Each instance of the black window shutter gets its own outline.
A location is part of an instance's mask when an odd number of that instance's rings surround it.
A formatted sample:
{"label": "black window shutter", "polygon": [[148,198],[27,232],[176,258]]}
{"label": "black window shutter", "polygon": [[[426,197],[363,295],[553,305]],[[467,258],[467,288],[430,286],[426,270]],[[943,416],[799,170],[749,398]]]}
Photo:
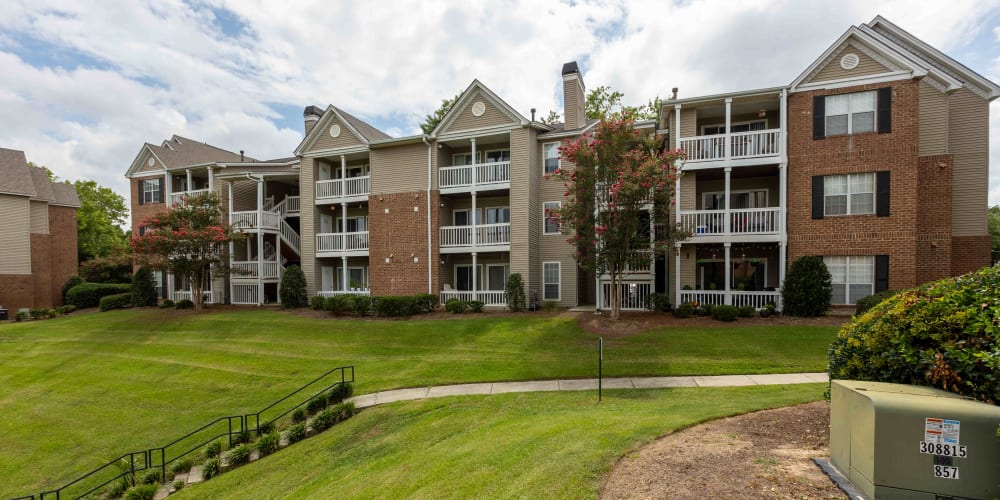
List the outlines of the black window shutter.
{"label": "black window shutter", "polygon": [[164,201],[164,178],[158,178],[158,189],[156,198],[156,202],[161,203]]}
{"label": "black window shutter", "polygon": [[825,96],[814,96],[813,101],[813,139],[821,139],[825,138]]}
{"label": "black window shutter", "polygon": [[875,278],[874,289],[875,293],[888,290],[889,280],[889,255],[875,255]]}
{"label": "black window shutter", "polygon": [[144,205],[144,188],[145,180],[139,180],[138,183],[138,204],[140,205]]}
{"label": "black window shutter", "polygon": [[877,123],[878,133],[890,133],[892,129],[892,87],[884,87],[877,90]]}
{"label": "black window shutter", "polygon": [[822,219],[824,216],[824,176],[812,176],[812,219]]}
{"label": "black window shutter", "polygon": [[876,215],[879,217],[886,217],[890,215],[890,171],[878,171],[876,174]]}

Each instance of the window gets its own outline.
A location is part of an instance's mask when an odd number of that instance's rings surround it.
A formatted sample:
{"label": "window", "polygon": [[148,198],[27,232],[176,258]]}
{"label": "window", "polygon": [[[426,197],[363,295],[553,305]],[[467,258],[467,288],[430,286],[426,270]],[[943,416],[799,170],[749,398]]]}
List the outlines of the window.
{"label": "window", "polygon": [[164,283],[165,273],[162,271],[157,271],[152,273],[157,297],[165,297],[164,290]]}
{"label": "window", "polygon": [[561,207],[561,202],[556,201],[554,202],[547,202],[543,203],[544,211],[543,215],[544,219],[544,223],[543,234],[560,234],[560,222],[558,216],[552,214],[551,210],[559,210]]}
{"label": "window", "polygon": [[855,304],[857,300],[873,294],[875,285],[875,258],[871,256],[826,256],[824,261],[832,277],[833,292],[831,303],[836,304]]}
{"label": "window", "polygon": [[510,223],[510,212],[509,207],[493,207],[489,208],[486,208],[486,224]]}
{"label": "window", "polygon": [[340,291],[363,290],[368,289],[368,267],[348,267],[348,277],[347,290],[343,290],[343,266],[336,266],[336,282],[331,289]]}
{"label": "window", "polygon": [[854,93],[826,96],[825,109],[825,124],[827,136],[871,132],[875,131],[876,91]]}
{"label": "window", "polygon": [[875,173],[865,173],[861,174],[824,176],[824,215],[874,214],[875,208]]}
{"label": "window", "polygon": [[486,289],[493,291],[501,291],[505,290],[506,281],[509,275],[509,267],[505,264],[489,264],[487,267],[487,281],[488,281]]}
{"label": "window", "polygon": [[453,155],[453,166],[472,165],[473,163],[473,157],[471,152],[454,154]]}
{"label": "window", "polygon": [[[735,133],[753,131],[765,130],[767,122],[766,120],[753,120],[755,121],[737,122],[732,123],[732,132]],[[702,126],[702,135],[719,135],[727,133],[725,124],[718,124],[716,125],[710,125]]]}
{"label": "window", "polygon": [[154,203],[162,203],[162,179],[146,179],[139,181],[141,204]]}
{"label": "window", "polygon": [[138,228],[138,234],[140,237],[145,235],[146,231],[146,226],[144,225],[140,225]]}
{"label": "window", "polygon": [[[473,290],[473,280],[472,265],[470,264],[455,265],[455,274],[456,290],[463,291],[469,291]],[[476,290],[483,290],[482,268],[482,264],[477,265],[479,275],[476,278]]]}
{"label": "window", "polygon": [[[456,226],[467,226],[472,225],[472,209],[463,209],[453,211],[453,224]],[[482,224],[482,220],[481,209],[476,209],[476,224]]]}
{"label": "window", "polygon": [[346,231],[342,230],[344,223],[344,218],[336,218],[337,232],[362,232],[367,230],[367,217],[361,216],[356,217],[350,217],[346,218]]}
{"label": "window", "polygon": [[543,144],[543,150],[544,172],[546,174],[551,174],[560,168],[559,149],[559,142],[554,142],[552,143],[547,143]]}
{"label": "window", "polygon": [[543,300],[560,300],[560,262],[543,262]]}
{"label": "window", "polygon": [[[768,194],[767,190],[750,190],[746,191],[730,191],[731,208],[736,209],[759,208],[767,208],[768,204]],[[725,192],[707,192],[702,194],[702,205],[704,210],[725,210]]]}
{"label": "window", "polygon": [[502,150],[494,150],[486,152],[486,163],[506,162],[510,162],[510,154],[509,150],[506,149]]}

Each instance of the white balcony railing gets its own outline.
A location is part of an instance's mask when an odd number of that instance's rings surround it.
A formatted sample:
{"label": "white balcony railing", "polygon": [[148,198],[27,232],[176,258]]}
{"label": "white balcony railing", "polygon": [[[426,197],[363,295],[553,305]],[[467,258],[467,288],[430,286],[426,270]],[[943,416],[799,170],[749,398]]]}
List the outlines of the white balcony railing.
{"label": "white balcony railing", "polygon": [[439,185],[440,189],[479,186],[489,187],[491,185],[510,183],[510,161],[478,164],[443,167],[439,170]]}
{"label": "white balcony railing", "polygon": [[[223,295],[221,291],[203,291],[204,303],[211,304],[217,304],[222,302]],[[185,300],[193,300],[192,292],[189,290],[174,290],[172,293],[172,300],[176,301]]]}
{"label": "white balcony railing", "polygon": [[211,190],[207,189],[201,189],[188,191],[184,191],[174,192],[170,194],[169,201],[170,205],[176,205],[181,203],[185,197],[201,194],[207,193]]}
{"label": "white balcony railing", "polygon": [[230,223],[238,230],[256,229],[259,227],[263,229],[278,230],[282,222],[281,217],[278,213],[268,211],[262,211],[262,224],[258,226],[258,211],[238,211],[230,213]]}
{"label": "white balcony railing", "polygon": [[366,296],[370,295],[370,289],[366,288],[359,288],[346,291],[336,290],[322,290],[318,292],[318,295],[325,297],[328,297],[338,295],[362,295]]}
{"label": "white balcony railing", "polygon": [[[258,278],[258,261],[233,261],[231,265],[232,278],[237,279],[243,279]],[[262,271],[261,278],[266,279],[278,279],[281,275],[281,267],[279,263],[275,261],[264,261],[261,265]]]}
{"label": "white balcony railing", "polygon": [[[775,206],[770,208],[736,209],[730,210],[729,234],[743,235],[748,234],[776,234],[780,232],[779,221],[780,208]],[[704,236],[723,235],[727,234],[726,215],[725,210],[711,210],[685,211],[681,210],[681,223],[682,229],[691,233],[693,237]]]}
{"label": "white balcony railing", "polygon": [[496,224],[485,224],[473,226],[444,226],[439,229],[440,247],[473,247],[472,237],[474,227],[476,232],[476,246],[510,245],[510,223],[500,223]]}
{"label": "white balcony railing", "polygon": [[316,252],[322,252],[368,251],[369,247],[369,231],[363,231],[361,232],[335,233],[320,233],[316,235]]}
{"label": "white balcony railing", "polygon": [[697,290],[699,291],[682,290],[680,294],[680,299],[679,303],[696,303],[700,305],[708,304],[713,305],[721,305],[726,303],[729,295],[729,303],[734,306],[738,307],[743,306],[751,306],[758,310],[770,303],[778,304],[780,297],[780,292],[776,291],[748,291],[734,290],[724,291],[720,290],[710,291]]}
{"label": "white balcony railing", "polygon": [[[769,129],[760,131],[738,132],[730,134],[731,159],[742,159],[774,156],[780,154],[780,129]],[[680,139],[680,147],[687,155],[686,162],[715,161],[726,159],[726,135],[717,135],[697,136]]]}
{"label": "white balcony railing", "polygon": [[689,303],[701,305],[705,304],[716,305],[721,305],[725,303],[725,291],[700,291],[681,290],[679,303]]}
{"label": "white balcony railing", "polygon": [[364,196],[370,195],[370,176],[362,176],[343,179],[320,180],[316,182],[315,199],[321,200],[346,197],[345,198]]}
{"label": "white balcony railing", "polygon": [[[648,298],[652,291],[652,285],[648,282],[643,282],[631,283],[627,282],[619,285],[619,292],[620,308],[623,310],[645,310]],[[602,309],[608,309],[611,307],[611,283],[604,282],[602,285]]]}
{"label": "white balcony railing", "polygon": [[231,303],[234,304],[254,305],[258,304],[258,284],[234,284],[231,285]]}
{"label": "white balcony railing", "polygon": [[455,299],[467,301],[478,300],[489,306],[506,306],[506,296],[504,291],[480,290],[476,292],[469,290],[449,290],[447,291],[441,291],[439,297],[441,304],[445,304],[450,299]]}

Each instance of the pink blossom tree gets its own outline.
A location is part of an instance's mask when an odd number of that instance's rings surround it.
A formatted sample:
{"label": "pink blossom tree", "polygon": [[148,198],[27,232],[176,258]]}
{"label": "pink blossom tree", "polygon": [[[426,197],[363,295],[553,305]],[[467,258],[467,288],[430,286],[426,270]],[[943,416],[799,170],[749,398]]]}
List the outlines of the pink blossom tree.
{"label": "pink blossom tree", "polygon": [[240,236],[221,220],[223,215],[219,198],[213,192],[186,197],[182,203],[145,219],[144,224],[146,229],[143,235],[134,235],[130,242],[136,259],[140,264],[156,269],[169,271],[175,276],[185,276],[191,285],[192,299],[196,310],[202,310],[204,301],[203,291],[214,265],[217,272],[225,272],[229,260],[224,256],[229,244]]}
{"label": "pink blossom tree", "polygon": [[[654,256],[650,250],[672,249],[673,244],[686,236],[669,218],[678,171],[677,162],[683,158],[683,152],[665,150],[653,135],[635,128],[634,113],[627,111],[621,114],[604,117],[593,133],[565,143],[560,148],[560,158],[573,165],[554,172],[556,177],[563,180],[566,189],[562,206],[546,215],[558,219],[563,233],[569,236],[567,241],[576,248],[576,260],[581,267],[598,275],[608,274],[611,281],[609,298],[612,320],[620,317],[622,282],[627,269],[648,268]],[[656,229],[650,234],[649,219]]]}

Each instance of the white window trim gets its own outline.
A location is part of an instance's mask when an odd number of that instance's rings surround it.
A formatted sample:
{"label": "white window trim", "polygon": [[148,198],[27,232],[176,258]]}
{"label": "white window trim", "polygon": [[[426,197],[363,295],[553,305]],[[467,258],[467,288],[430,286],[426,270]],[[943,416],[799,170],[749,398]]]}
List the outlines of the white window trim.
{"label": "white window trim", "polygon": [[556,149],[557,153],[557,164],[556,171],[561,170],[561,155],[558,154],[558,149],[561,143],[557,141],[558,142],[547,142],[542,144],[542,171],[543,175],[547,175],[555,172],[546,172],[545,162],[547,158],[546,154],[546,150],[549,145],[553,145]]}
{"label": "white window trim", "polygon": [[[852,282],[850,281],[851,273],[851,256],[840,255],[824,256],[825,257],[845,257],[845,281],[843,284],[845,287],[845,299],[847,302],[843,304],[833,304],[836,305],[855,305],[858,299],[852,301],[851,292],[851,288]],[[852,257],[863,257],[867,259],[871,258],[872,273],[871,292],[866,297],[874,294],[875,283],[876,279],[875,262],[875,256],[870,255],[864,256],[858,255]],[[857,285],[868,284],[866,283],[853,283]],[[833,283],[831,279],[831,284],[840,284],[838,283]]]}
{"label": "white window trim", "polygon": [[854,135],[853,126],[853,113],[850,107],[850,99],[848,96],[847,125],[847,130],[846,134],[838,134],[830,135],[826,129],[826,120],[831,116],[828,112],[828,108],[826,105],[826,98],[844,95],[849,96],[853,94],[870,93],[875,94],[875,105],[873,111],[873,127],[871,131],[860,132],[863,133],[873,133],[878,131],[878,94],[876,90],[853,92],[848,93],[827,95],[824,99],[824,137],[835,137],[845,135]]}
{"label": "white window trim", "polygon": [[484,151],[483,163],[486,164],[490,164],[486,162],[488,158],[490,153],[495,152],[501,152],[506,151],[508,154],[508,158],[510,155],[510,148],[499,148],[495,149],[489,149]]}
{"label": "white window trim", "polygon": [[160,183],[158,178],[151,178],[143,179],[143,203],[148,204],[161,203],[163,200],[162,194],[159,188]]}
{"label": "white window trim", "polygon": [[[767,119],[755,119],[753,120],[748,120],[735,122],[731,122],[728,130],[733,126],[738,125],[757,123],[764,123],[764,127],[763,131],[767,129]],[[700,126],[701,136],[706,136],[705,131],[707,128],[724,126],[727,125],[723,122],[721,123],[708,124]],[[717,135],[723,135],[722,133]]]}
{"label": "white window trim", "polygon": [[[765,188],[760,189],[730,190],[730,198],[733,194],[744,193],[748,193],[763,192],[765,195],[765,207],[756,207],[759,208],[769,208],[769,189]],[[725,191],[714,191],[712,192],[702,192],[702,210],[709,210],[704,208],[709,204],[706,201],[710,195],[724,195]],[[730,200],[726,199],[727,205]],[[738,210],[737,208],[732,210]]]}
{"label": "white window trim", "polygon": [[[561,261],[544,261],[542,264],[542,301],[561,301]],[[549,264],[554,264],[557,266],[558,272],[557,270],[558,280],[554,283],[550,283],[545,281],[545,267]],[[555,284],[557,287],[557,298],[549,298],[545,296],[545,289],[546,285],[550,285]]]}
{"label": "white window trim", "polygon": [[[823,177],[824,181],[824,199],[823,203],[824,217],[852,216],[853,215],[874,215],[877,211],[877,193],[878,189],[877,182],[877,177],[875,172],[862,172],[864,173],[842,174],[827,175]],[[851,176],[856,176],[858,175],[870,175],[873,179],[873,190],[871,194],[872,198],[872,212],[858,213],[854,212],[852,208],[852,194],[863,194],[861,193],[851,193]],[[826,212],[826,203],[825,201],[827,196],[844,196],[842,195],[825,195],[825,187],[827,179],[833,177],[842,177],[847,177],[847,190],[846,194],[847,204],[846,212],[842,214],[830,214]]]}
{"label": "white window trim", "polygon": [[[481,210],[483,210],[482,224],[492,224],[488,220],[489,210],[501,210],[506,209],[508,216],[508,221],[505,223],[510,223],[509,219],[510,219],[510,206],[493,206],[491,207],[481,207]],[[493,223],[498,225],[499,223]]]}
{"label": "white window trim", "polygon": [[549,232],[547,229],[547,224],[546,205],[552,203],[557,204],[557,209],[561,209],[561,201],[550,201],[542,203],[542,218],[543,228],[542,235],[557,235],[562,234],[561,229],[554,232]]}

